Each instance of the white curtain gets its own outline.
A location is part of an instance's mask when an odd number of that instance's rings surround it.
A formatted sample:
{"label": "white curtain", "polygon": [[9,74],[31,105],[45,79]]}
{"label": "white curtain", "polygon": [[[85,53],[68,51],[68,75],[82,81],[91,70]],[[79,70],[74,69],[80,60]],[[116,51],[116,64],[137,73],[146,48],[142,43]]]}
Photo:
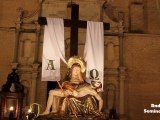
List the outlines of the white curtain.
{"label": "white curtain", "polygon": [[102,22],[98,22],[88,21],[87,24],[87,33],[85,46],[84,51],[84,58],[87,63],[86,76],[88,82],[90,82],[94,79],[96,79],[96,81],[98,81],[102,83],[102,89],[100,90],[103,90],[104,68],[104,31],[103,24]]}
{"label": "white curtain", "polygon": [[45,25],[44,36],[43,48],[42,61],[42,81],[59,81],[61,77],[60,74],[60,59],[62,59],[62,61],[66,63],[65,58],[65,54],[64,37],[64,24],[63,19],[59,18],[47,18],[47,25]]}

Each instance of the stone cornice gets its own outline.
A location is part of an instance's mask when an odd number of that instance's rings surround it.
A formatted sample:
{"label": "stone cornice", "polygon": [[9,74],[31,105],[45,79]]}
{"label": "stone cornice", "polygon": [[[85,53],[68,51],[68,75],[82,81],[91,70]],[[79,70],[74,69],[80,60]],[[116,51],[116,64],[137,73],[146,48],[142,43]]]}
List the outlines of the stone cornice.
{"label": "stone cornice", "polygon": [[149,34],[145,33],[147,34],[143,33],[145,34],[137,33],[124,33],[124,36],[127,36],[125,37],[129,36],[133,36],[146,37],[160,37],[160,34]]}

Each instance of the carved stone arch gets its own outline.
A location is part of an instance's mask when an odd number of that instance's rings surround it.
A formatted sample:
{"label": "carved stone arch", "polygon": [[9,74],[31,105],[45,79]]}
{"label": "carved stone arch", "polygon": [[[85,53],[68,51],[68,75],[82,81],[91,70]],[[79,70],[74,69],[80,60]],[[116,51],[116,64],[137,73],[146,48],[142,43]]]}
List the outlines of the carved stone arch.
{"label": "carved stone arch", "polygon": [[115,8],[112,3],[114,1],[110,0],[106,0],[108,1],[105,1],[102,7],[103,10],[106,16],[107,15],[112,21],[117,22],[118,22],[118,17],[117,19]]}
{"label": "carved stone arch", "polygon": [[[29,49],[31,47],[31,40],[29,39],[24,39],[20,40],[20,50],[21,52],[20,57],[30,57],[30,53],[31,51]],[[29,52],[27,52],[28,50]],[[28,47],[29,47],[29,48],[28,48]]]}
{"label": "carved stone arch", "polygon": [[107,0],[103,3],[101,11],[101,21],[106,21],[110,23],[110,30],[107,32],[115,33],[113,34],[120,33],[121,31],[121,29],[120,29],[124,24],[124,19],[127,20],[123,17],[125,17],[124,12],[125,14],[125,10],[123,10],[119,9],[116,5],[115,7],[113,3],[115,1],[111,0]]}
{"label": "carved stone arch", "polygon": [[105,51],[105,67],[108,68],[112,68],[117,69],[119,65],[119,37],[117,36],[106,36],[105,41],[105,49],[104,47]]}
{"label": "carved stone arch", "polygon": [[130,24],[130,30],[131,32],[142,33],[144,32],[146,27],[145,28],[145,24],[147,23],[143,22],[147,20],[143,18],[145,18],[144,14],[145,16],[144,12],[145,13],[143,0],[132,0],[129,8],[130,10],[130,16],[129,20]]}
{"label": "carved stone arch", "polygon": [[24,57],[31,57],[33,49],[32,46],[32,40],[26,39],[28,40],[25,40],[24,53]]}
{"label": "carved stone arch", "polygon": [[35,41],[33,39],[27,38],[22,39],[24,38],[20,39],[19,52],[19,62],[24,65],[27,64],[32,64],[34,59],[34,46],[35,48],[34,43]]}
{"label": "carved stone arch", "polygon": [[106,112],[109,113],[110,110],[114,108],[115,110],[116,106],[116,85],[112,83],[108,83],[106,86],[106,90],[105,88],[107,102],[106,104],[107,106]]}
{"label": "carved stone arch", "polygon": [[107,48],[106,55],[107,53],[107,57],[106,57],[108,61],[113,61],[115,58],[115,54],[114,43],[113,42],[109,42],[108,44],[107,42],[106,48],[107,46],[106,50]]}

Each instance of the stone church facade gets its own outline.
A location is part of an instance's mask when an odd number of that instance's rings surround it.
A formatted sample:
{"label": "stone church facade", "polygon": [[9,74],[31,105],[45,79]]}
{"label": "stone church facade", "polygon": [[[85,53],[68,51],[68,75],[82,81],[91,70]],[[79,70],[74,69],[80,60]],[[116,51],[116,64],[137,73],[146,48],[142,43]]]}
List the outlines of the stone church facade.
{"label": "stone church facade", "polygon": [[[150,104],[159,104],[160,102],[160,61],[160,30],[159,26],[160,14],[160,0],[115,0],[73,0],[71,1],[79,5],[79,17],[81,20],[94,21],[102,21],[106,23],[110,23],[110,30],[105,30],[104,35],[105,41],[104,45],[105,51],[104,86],[104,92],[100,94],[103,98],[104,102],[103,112],[109,113],[109,110],[114,107],[119,115],[121,119],[136,120],[157,120],[160,118],[160,114],[148,114],[144,113],[144,109],[153,109]],[[70,0],[34,0],[30,1],[26,0],[25,1],[11,0],[1,0],[0,9],[0,45],[1,43],[0,52],[0,89],[5,82],[6,82],[8,73],[11,72],[11,68],[17,68],[20,76],[21,83],[25,86],[25,91],[24,106],[27,106],[34,102],[41,104],[43,110],[46,104],[47,94],[47,82],[41,82],[41,75],[42,53],[43,42],[44,26],[40,26],[38,23],[38,16],[51,17],[59,17],[67,19],[70,19]],[[83,53],[86,36],[86,29],[79,29],[78,55],[83,57]],[[65,42],[66,58],[69,59],[70,37],[70,29],[65,27]],[[61,68],[62,78],[66,71],[66,67],[62,62]]]}

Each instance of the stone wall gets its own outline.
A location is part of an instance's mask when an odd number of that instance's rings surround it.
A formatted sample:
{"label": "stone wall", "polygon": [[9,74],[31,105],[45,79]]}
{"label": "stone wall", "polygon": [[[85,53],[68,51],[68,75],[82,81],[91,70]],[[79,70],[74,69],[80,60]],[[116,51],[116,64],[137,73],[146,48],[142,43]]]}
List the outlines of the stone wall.
{"label": "stone wall", "polygon": [[153,114],[148,114],[144,114],[144,109],[153,109],[155,108],[151,108],[151,104],[159,104],[160,98],[160,92],[159,94],[160,88],[160,76],[159,78],[160,70],[159,62],[160,56],[160,40],[159,42],[160,36],[158,35],[151,35],[129,34],[125,34],[125,47],[124,51],[125,55],[124,57],[128,75],[126,81],[126,87],[125,91],[126,95],[126,102],[128,118],[131,120],[137,120],[148,119],[150,120],[155,119],[159,120],[160,116],[159,114],[154,114],[155,115],[153,118]]}
{"label": "stone wall", "polygon": [[[20,80],[25,87],[25,93],[24,106],[31,104],[29,103],[37,102],[45,106],[46,102],[46,94],[47,84],[45,83],[41,83],[41,71],[40,67],[43,41],[38,40],[41,39],[38,35],[40,32],[40,30],[37,24],[37,17],[39,13],[40,8],[39,3],[40,2],[36,0],[30,1],[20,1],[16,0],[12,1],[8,1],[2,0],[0,6],[0,42],[1,46],[0,49],[0,77],[0,88],[1,90],[3,84],[5,83],[7,79],[7,75],[10,73],[12,68],[14,67],[18,69],[18,73],[20,77]],[[43,92],[43,95],[38,93]],[[39,41],[37,46],[37,41]],[[43,101],[40,100],[43,99]]]}
{"label": "stone wall", "polygon": [[[129,119],[133,120],[152,119],[159,119],[151,115],[143,114],[143,109],[146,107],[150,108],[150,104],[154,102],[158,102],[160,98],[159,97],[159,63],[160,55],[159,57],[160,48],[159,50],[160,41],[159,43],[160,36],[155,34],[160,34],[159,23],[159,1],[157,0],[150,1],[146,0],[92,0],[74,0],[75,3],[79,4],[80,13],[79,14],[81,20],[87,20],[108,22],[112,25],[110,31],[105,31],[105,76],[104,82],[105,88],[102,96],[104,99],[104,111],[109,112],[109,110],[113,105],[116,106],[117,112],[123,115],[125,114]],[[8,72],[9,73],[12,67],[17,67],[21,81],[25,86],[25,90],[26,94],[24,104],[28,105],[33,102],[40,103],[45,108],[47,94],[46,93],[47,83],[41,81],[41,63],[42,57],[43,35],[44,27],[37,24],[38,16],[70,18],[70,8],[67,8],[69,0],[35,0],[30,1],[26,0],[22,1],[16,0],[1,0],[0,9],[0,45],[1,43],[0,52],[0,89],[6,81]],[[80,56],[83,56],[83,52],[86,35],[86,29],[79,29],[79,35],[78,52]],[[70,32],[69,28],[65,28],[66,58],[70,57],[69,56]],[[64,64],[62,66],[62,75],[67,71]],[[126,73],[122,70],[127,66],[127,79],[125,80]],[[16,39],[19,41],[19,45],[15,48]],[[25,19],[21,20],[21,9],[23,12],[23,16]],[[17,49],[17,59],[15,62],[15,51]],[[123,94],[123,83],[124,81],[125,90]],[[125,102],[125,112],[123,109],[123,105]],[[140,32],[144,34],[134,34],[137,32]],[[21,31],[19,35],[17,34],[19,30]],[[42,1],[42,4],[37,4]],[[122,100],[124,96],[125,101]]]}
{"label": "stone wall", "polygon": [[1,45],[0,50],[1,48],[0,53],[1,55],[0,60],[2,65],[0,65],[0,70],[3,72],[0,72],[0,76],[1,76],[0,80],[2,84],[0,84],[0,89],[2,86],[2,85],[6,80],[7,75],[11,70],[11,64],[13,61],[14,54],[15,42],[16,36],[15,31],[16,27],[15,23],[18,17],[17,10],[21,7],[22,7],[27,10],[28,10],[29,13],[35,9],[37,8],[33,7],[34,6],[36,5],[36,0],[32,0],[33,4],[29,4],[31,3],[26,1],[21,2],[23,1],[14,0],[16,1],[8,1],[2,0],[0,6],[0,41]]}
{"label": "stone wall", "polygon": [[146,0],[144,4],[145,5],[144,8],[144,12],[145,16],[144,21],[146,25],[145,27],[147,28],[144,28],[148,30],[146,31],[147,33],[158,34],[160,33],[160,30],[158,26],[160,17],[159,15],[160,9],[160,1],[158,0],[154,0],[152,1]]}
{"label": "stone wall", "polygon": [[0,51],[0,89],[5,82],[6,82],[8,73],[11,72],[11,63],[13,59],[14,51],[13,53],[14,49],[15,35],[14,31],[15,32],[14,30],[2,30],[4,31],[0,31],[0,46],[1,44]]}

